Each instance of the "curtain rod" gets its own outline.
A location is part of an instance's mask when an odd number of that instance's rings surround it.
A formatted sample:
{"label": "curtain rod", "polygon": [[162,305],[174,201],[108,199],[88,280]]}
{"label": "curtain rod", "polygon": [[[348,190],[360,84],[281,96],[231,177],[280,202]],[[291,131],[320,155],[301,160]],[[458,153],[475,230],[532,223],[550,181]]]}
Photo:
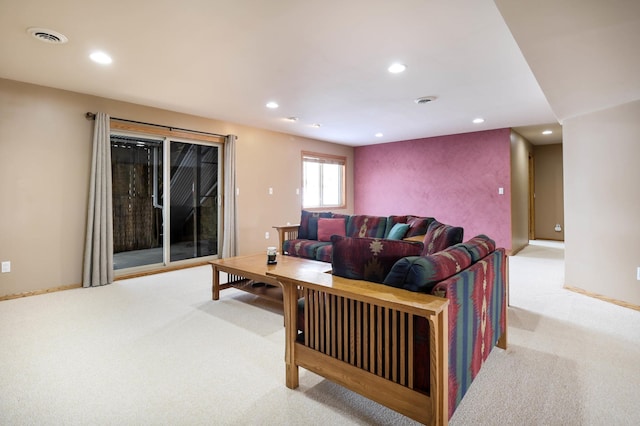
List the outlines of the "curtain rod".
{"label": "curtain rod", "polygon": [[[157,127],[164,128],[171,130],[175,130],[188,132],[198,134],[214,136],[222,137],[226,137],[228,135],[224,135],[208,132],[199,131],[169,126],[150,123],[138,121],[119,118],[114,117],[110,117],[110,119],[125,122],[144,125]],[[95,120],[96,113],[88,112],[85,115],[86,118],[90,120]]]}

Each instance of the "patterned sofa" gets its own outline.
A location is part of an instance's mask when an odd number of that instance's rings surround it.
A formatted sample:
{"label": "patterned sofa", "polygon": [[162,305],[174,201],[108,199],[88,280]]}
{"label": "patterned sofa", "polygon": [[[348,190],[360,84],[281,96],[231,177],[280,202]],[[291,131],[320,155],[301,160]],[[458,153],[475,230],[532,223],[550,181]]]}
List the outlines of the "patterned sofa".
{"label": "patterned sofa", "polygon": [[419,242],[373,238],[357,238],[332,235],[333,250],[332,274],[318,274],[301,271],[277,276],[283,287],[285,310],[287,387],[298,387],[298,367],[301,366],[425,424],[446,424],[467,391],[494,346],[506,349],[506,319],[507,282],[505,249],[496,248],[494,241],[483,235],[428,254],[424,253],[425,245]]}
{"label": "patterned sofa", "polygon": [[280,246],[282,254],[327,262],[332,262],[332,248],[331,235],[356,238],[371,238],[401,240],[407,239],[423,243],[423,248],[419,254],[430,254],[445,248],[450,245],[461,242],[463,237],[463,229],[441,223],[430,217],[422,217],[411,215],[397,216],[348,215],[326,212],[313,212],[302,210],[300,224],[274,227],[278,230]]}

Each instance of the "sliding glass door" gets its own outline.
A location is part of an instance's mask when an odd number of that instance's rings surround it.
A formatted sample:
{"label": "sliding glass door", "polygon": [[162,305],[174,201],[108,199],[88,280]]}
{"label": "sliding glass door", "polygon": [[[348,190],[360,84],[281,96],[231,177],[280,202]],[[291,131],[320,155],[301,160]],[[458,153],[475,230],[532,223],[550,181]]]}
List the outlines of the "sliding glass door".
{"label": "sliding glass door", "polygon": [[219,218],[219,185],[221,173],[220,158],[221,146],[167,139],[120,134],[111,134],[114,225],[114,266],[115,270],[156,265],[167,265],[173,262],[218,255]]}
{"label": "sliding glass door", "polygon": [[171,167],[170,188],[170,221],[171,225],[170,240],[170,260],[175,261],[213,255],[217,254],[218,236],[218,147],[178,142],[172,142],[170,152]]}

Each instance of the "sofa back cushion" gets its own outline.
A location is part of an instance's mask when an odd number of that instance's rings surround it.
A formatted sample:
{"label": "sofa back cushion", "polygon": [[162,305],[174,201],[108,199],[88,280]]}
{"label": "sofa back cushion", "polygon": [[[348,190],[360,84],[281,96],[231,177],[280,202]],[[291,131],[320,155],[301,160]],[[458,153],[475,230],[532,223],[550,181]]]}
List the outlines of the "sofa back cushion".
{"label": "sofa back cushion", "polygon": [[409,228],[405,237],[406,238],[414,237],[420,235],[426,235],[428,227],[435,219],[430,217],[425,217],[407,216],[406,224],[409,224]]}
{"label": "sofa back cushion", "polygon": [[[317,219],[322,217],[323,218],[328,218],[332,217],[332,213],[328,212],[314,212],[302,210],[301,215],[301,219],[298,231],[298,239],[306,239],[317,240]],[[311,224],[310,222],[310,218],[316,218]]]}
{"label": "sofa back cushion", "polygon": [[333,247],[332,262],[333,274],[347,278],[364,280],[381,283],[385,278],[395,263],[400,259],[407,256],[416,256],[423,250],[423,243],[397,240],[343,237],[335,235],[331,237]]}
{"label": "sofa back cushion", "polygon": [[380,216],[358,215],[351,215],[347,223],[346,236],[350,237],[371,238],[384,238],[387,224],[387,217]]}
{"label": "sofa back cushion", "polygon": [[317,231],[318,241],[323,241],[327,242],[331,241],[331,236],[334,235],[345,236],[345,218],[318,218],[318,227]]}
{"label": "sofa back cushion", "polygon": [[424,256],[430,255],[443,250],[449,247],[462,242],[463,236],[463,228],[443,224],[434,219],[428,226],[424,241],[424,250],[422,254]]}
{"label": "sofa back cushion", "polygon": [[481,234],[469,240],[461,245],[470,253],[473,264],[495,250],[496,246],[494,240],[485,235]]}
{"label": "sofa back cushion", "polygon": [[465,248],[459,244],[428,256],[411,256],[400,259],[395,263],[383,282],[384,284],[412,291],[426,293],[430,293],[433,287],[439,282],[452,276],[471,265],[471,256]]}

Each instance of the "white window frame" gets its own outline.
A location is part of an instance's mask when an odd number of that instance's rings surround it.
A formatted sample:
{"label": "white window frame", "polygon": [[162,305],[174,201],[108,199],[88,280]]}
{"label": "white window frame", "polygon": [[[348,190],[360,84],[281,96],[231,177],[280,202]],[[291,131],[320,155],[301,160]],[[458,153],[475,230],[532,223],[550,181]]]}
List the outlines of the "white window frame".
{"label": "white window frame", "polygon": [[[310,210],[316,209],[337,208],[346,208],[346,157],[312,152],[302,151],[302,208]],[[339,203],[328,203],[324,202],[323,185],[324,179],[323,170],[324,164],[337,165],[341,166],[341,172],[335,189],[338,193]],[[305,205],[305,194],[309,190],[305,172],[305,164],[315,163],[320,165],[318,178],[319,188],[314,188],[315,192],[319,193],[319,203],[312,205]]]}

